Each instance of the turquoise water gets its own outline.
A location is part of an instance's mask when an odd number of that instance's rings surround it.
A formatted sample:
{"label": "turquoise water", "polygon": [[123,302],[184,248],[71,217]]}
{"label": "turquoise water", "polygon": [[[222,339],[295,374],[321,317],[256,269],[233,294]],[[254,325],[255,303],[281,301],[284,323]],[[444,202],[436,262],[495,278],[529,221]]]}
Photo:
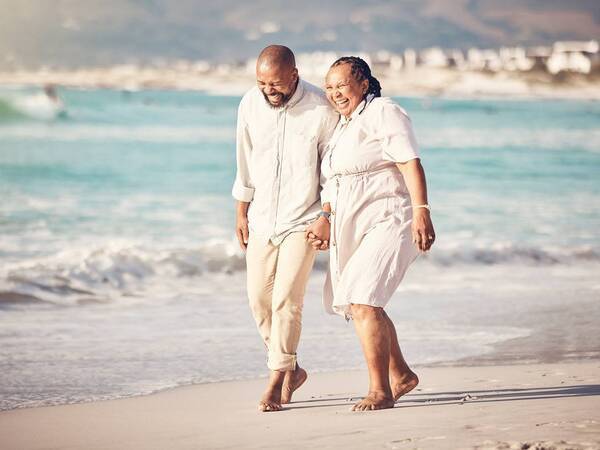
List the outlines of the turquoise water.
{"label": "turquoise water", "polygon": [[[0,382],[1,408],[84,401],[150,392],[179,384],[255,376],[264,373],[264,355],[244,299],[244,261],[233,236],[233,201],[229,195],[235,168],[234,135],[238,97],[213,96],[198,92],[82,90],[60,89],[66,112],[54,116],[21,103],[37,93],[31,88],[0,89]],[[505,299],[518,297],[517,311],[531,311],[544,303],[562,305],[568,292],[577,292],[578,301],[599,299],[597,277],[600,260],[600,179],[600,102],[418,99],[396,99],[411,115],[422,151],[438,240],[432,252],[420,258],[391,306],[402,326],[408,354],[417,363],[451,360],[488,351],[493,343],[530,333],[510,323],[472,324]],[[336,318],[323,315],[318,301],[325,263],[323,254],[309,286],[302,352],[310,369],[321,370],[361,366],[361,358],[352,330]],[[419,321],[426,317],[437,331],[424,337]],[[419,297],[418,305],[406,312],[402,298]],[[532,285],[532,279],[554,279],[544,287]],[[485,294],[487,306],[477,301]]]}

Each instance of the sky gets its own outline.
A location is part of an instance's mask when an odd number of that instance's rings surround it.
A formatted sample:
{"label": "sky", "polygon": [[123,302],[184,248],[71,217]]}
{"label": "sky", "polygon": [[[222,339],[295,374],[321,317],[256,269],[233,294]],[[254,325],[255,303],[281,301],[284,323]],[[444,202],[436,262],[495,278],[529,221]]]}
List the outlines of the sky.
{"label": "sky", "polygon": [[490,47],[495,48],[505,45],[544,45],[559,40],[584,40],[600,38],[600,0],[345,0],[306,0],[299,2],[268,0],[244,1],[232,0],[0,0],[0,69],[16,68],[97,66],[135,62],[182,59],[228,62],[241,61],[253,56],[265,46],[272,43],[283,43],[297,52],[321,50],[352,51],[402,50],[406,48],[423,48],[434,46],[449,48]]}

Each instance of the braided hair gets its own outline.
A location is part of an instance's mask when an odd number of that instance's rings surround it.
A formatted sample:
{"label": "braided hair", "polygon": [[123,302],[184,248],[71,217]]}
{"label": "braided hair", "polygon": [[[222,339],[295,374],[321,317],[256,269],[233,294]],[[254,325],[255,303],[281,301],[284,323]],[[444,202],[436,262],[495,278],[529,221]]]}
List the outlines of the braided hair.
{"label": "braided hair", "polygon": [[345,56],[336,60],[331,66],[332,68],[343,64],[350,64],[351,68],[351,74],[358,82],[362,82],[364,80],[368,80],[369,87],[365,95],[365,97],[371,93],[374,97],[381,97],[381,86],[379,82],[372,74],[369,66],[362,58],[353,56]]}

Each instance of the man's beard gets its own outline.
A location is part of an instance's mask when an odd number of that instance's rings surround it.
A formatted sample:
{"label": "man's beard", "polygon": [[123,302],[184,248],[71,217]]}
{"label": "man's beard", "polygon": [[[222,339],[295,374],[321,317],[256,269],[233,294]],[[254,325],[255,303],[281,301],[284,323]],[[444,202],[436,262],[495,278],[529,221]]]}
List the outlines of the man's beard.
{"label": "man's beard", "polygon": [[267,95],[263,93],[262,93],[265,100],[269,107],[273,109],[278,109],[282,108],[288,103],[291,98],[293,94],[294,93],[284,94],[280,93],[281,95],[281,102],[277,105],[273,105],[269,100]]}

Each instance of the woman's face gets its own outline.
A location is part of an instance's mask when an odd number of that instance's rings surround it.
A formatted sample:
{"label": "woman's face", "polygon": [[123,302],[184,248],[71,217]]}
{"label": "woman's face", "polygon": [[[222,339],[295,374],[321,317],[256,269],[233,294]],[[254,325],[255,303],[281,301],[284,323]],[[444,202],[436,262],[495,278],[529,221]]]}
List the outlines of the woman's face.
{"label": "woman's face", "polygon": [[351,64],[341,64],[330,69],[326,77],[326,82],[325,87],[327,98],[335,109],[344,116],[349,117],[361,102],[368,89],[368,80],[357,81],[351,72]]}

